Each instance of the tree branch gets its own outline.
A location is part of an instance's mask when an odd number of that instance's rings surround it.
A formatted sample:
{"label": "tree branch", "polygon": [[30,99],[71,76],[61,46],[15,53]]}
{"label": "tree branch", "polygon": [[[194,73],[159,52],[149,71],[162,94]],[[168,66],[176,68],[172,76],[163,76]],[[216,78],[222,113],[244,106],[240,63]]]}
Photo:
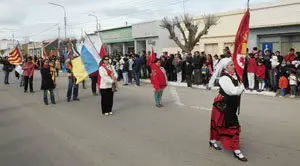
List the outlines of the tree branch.
{"label": "tree branch", "polygon": [[197,44],[202,36],[207,34],[209,29],[213,26],[216,25],[219,19],[219,18],[213,15],[209,15],[205,16],[202,17],[204,17],[203,22],[205,26],[204,26],[203,30],[199,33],[195,39],[192,44],[193,46]]}
{"label": "tree branch", "polygon": [[175,17],[174,21],[173,19],[174,24],[180,31],[183,36],[185,44],[189,43],[188,42],[185,32],[182,26],[181,25],[180,21],[178,17]]}
{"label": "tree branch", "polygon": [[161,22],[160,26],[163,28],[168,30],[170,35],[169,38],[173,40],[180,48],[184,50],[187,49],[184,47],[186,46],[182,44],[176,35],[175,32],[174,28],[175,28],[174,22],[172,22],[167,18],[165,16]]}

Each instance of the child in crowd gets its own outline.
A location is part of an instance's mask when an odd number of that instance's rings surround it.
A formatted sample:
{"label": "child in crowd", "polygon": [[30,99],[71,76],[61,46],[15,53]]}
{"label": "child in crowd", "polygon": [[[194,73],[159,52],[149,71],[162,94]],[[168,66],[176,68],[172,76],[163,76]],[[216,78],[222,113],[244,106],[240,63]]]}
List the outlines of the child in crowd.
{"label": "child in crowd", "polygon": [[284,97],[286,93],[286,89],[288,88],[288,80],[285,75],[282,75],[279,80],[279,84],[280,92],[281,97]]}
{"label": "child in crowd", "polygon": [[260,58],[258,61],[258,65],[255,72],[256,76],[258,80],[259,84],[258,92],[262,92],[264,90],[265,82],[265,76],[266,68],[263,64],[263,62]]}
{"label": "child in crowd", "polygon": [[203,82],[203,85],[206,85],[208,82],[209,70],[206,64],[204,62],[202,69],[201,70]]}
{"label": "child in crowd", "polygon": [[255,73],[257,66],[256,60],[254,56],[255,55],[251,53],[249,54],[250,58],[248,60],[247,74],[248,78],[249,89],[252,91],[254,89],[255,83]]}
{"label": "child in crowd", "polygon": [[291,95],[290,96],[291,98],[295,98],[296,94],[297,89],[296,91],[297,85],[297,80],[295,71],[291,71],[289,78],[289,82]]}

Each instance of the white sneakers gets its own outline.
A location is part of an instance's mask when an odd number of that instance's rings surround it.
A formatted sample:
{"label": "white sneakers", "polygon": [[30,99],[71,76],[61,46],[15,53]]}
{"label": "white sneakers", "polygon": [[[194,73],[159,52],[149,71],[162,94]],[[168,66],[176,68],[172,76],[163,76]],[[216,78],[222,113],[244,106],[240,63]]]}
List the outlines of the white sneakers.
{"label": "white sneakers", "polygon": [[114,114],[111,112],[110,113],[106,113],[103,115],[107,116],[112,115]]}

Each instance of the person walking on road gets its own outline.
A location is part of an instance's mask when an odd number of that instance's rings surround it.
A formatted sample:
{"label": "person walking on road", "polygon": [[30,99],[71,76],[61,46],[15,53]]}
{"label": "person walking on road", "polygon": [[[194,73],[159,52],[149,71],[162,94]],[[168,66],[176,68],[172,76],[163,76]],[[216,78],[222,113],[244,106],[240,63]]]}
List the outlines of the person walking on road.
{"label": "person walking on road", "polygon": [[163,91],[167,86],[167,79],[165,71],[163,67],[161,67],[161,60],[156,58],[155,63],[154,62],[151,66],[151,83],[155,91],[154,94],[155,101],[156,107],[163,107],[163,105],[161,104],[162,94],[163,96]]}
{"label": "person walking on road", "polygon": [[244,85],[240,83],[238,76],[236,75],[234,65],[231,58],[226,58],[226,64],[224,61],[223,70],[225,67],[225,72],[219,81],[220,89],[219,94],[214,100],[211,116],[211,120],[210,137],[209,145],[213,148],[217,150],[222,150],[222,148],[218,145],[216,141],[220,141],[225,149],[234,151],[233,152],[234,157],[241,161],[246,162],[247,158],[243,155],[240,149],[240,142],[239,138],[241,130],[237,114],[239,112],[240,108],[241,95],[244,91]]}
{"label": "person walking on road", "polygon": [[59,60],[60,59],[56,59],[55,64],[55,66],[57,77],[59,76],[59,70],[61,70],[61,64]]}
{"label": "person walking on road", "polygon": [[72,65],[70,60],[69,58],[66,62],[66,64],[68,75],[69,82],[68,84],[67,97],[67,101],[70,102],[71,100],[72,92],[73,90],[73,101],[80,101],[79,97],[78,99],[79,86],[80,85],[76,84],[76,79],[73,74],[72,71]]}
{"label": "person walking on road", "polygon": [[6,56],[2,62],[3,64],[3,70],[5,73],[4,84],[9,84],[9,73],[13,71],[13,67],[8,61]]}
{"label": "person walking on road", "polygon": [[31,94],[32,93],[34,93],[33,88],[33,78],[35,66],[32,61],[32,57],[28,57],[25,61],[25,62],[22,68],[23,68],[24,78],[24,93],[27,93],[28,85],[29,84]]}
{"label": "person walking on road", "polygon": [[102,64],[99,69],[100,81],[100,86],[101,102],[102,114],[106,116],[111,115],[112,115],[113,99],[114,94],[113,89],[113,84],[116,83],[117,83],[117,79],[112,68],[109,64],[109,58],[108,56],[104,56],[102,60]]}
{"label": "person walking on road", "polygon": [[46,59],[42,67],[41,66],[42,83],[41,89],[44,91],[44,104],[47,105],[48,105],[48,96],[47,98],[48,91],[50,92],[50,96],[51,102],[52,104],[56,104],[53,90],[55,87],[54,81],[53,81],[50,69],[49,60]]}

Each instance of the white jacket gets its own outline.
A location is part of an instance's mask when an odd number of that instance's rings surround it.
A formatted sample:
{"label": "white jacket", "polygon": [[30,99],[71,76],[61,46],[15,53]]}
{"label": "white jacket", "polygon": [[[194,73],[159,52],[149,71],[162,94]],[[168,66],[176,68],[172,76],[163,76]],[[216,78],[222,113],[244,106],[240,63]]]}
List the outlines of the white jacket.
{"label": "white jacket", "polygon": [[[113,83],[113,79],[109,76],[106,70],[102,65],[99,69],[99,74],[101,78],[100,87],[100,89],[107,89],[112,88]],[[110,71],[111,69],[113,73],[114,72],[110,66],[108,65],[107,67]]]}

